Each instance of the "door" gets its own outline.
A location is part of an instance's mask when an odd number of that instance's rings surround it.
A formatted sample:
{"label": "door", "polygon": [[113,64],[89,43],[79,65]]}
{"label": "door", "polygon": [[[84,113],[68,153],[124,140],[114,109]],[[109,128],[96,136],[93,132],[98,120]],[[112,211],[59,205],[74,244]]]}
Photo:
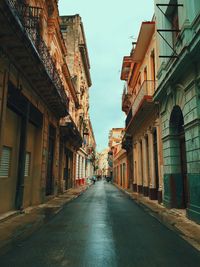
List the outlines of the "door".
{"label": "door", "polygon": [[35,155],[35,150],[37,145],[36,140],[36,134],[37,128],[33,125],[30,123],[28,123],[27,138],[26,152],[25,161],[24,181],[24,192],[23,207],[27,207],[33,204],[32,201],[32,194],[33,196],[35,190],[37,190],[37,187],[34,186],[34,179],[33,174],[35,170],[33,167]]}

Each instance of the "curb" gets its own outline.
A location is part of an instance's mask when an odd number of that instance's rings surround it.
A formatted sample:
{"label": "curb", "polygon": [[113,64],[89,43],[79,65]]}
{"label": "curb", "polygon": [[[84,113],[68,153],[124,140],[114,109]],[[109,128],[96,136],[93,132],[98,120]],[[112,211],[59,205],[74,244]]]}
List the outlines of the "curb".
{"label": "curb", "polygon": [[[29,237],[43,226],[59,213],[63,210],[66,205],[82,195],[90,186],[86,186],[83,190],[80,191],[75,194],[69,194],[69,198],[63,199],[63,202],[59,204],[50,203],[62,200],[61,196],[66,195],[67,197],[67,192],[63,195],[58,196],[50,200],[49,203],[42,204],[35,207],[28,212],[29,209],[25,210],[21,213],[17,213],[13,216],[1,221],[0,225],[4,223],[8,228],[4,231],[8,231],[7,237],[0,240],[0,256],[4,254],[9,251],[12,247],[16,246],[18,242],[22,242]],[[13,221],[16,226],[11,228],[11,231],[9,228],[9,224],[13,225]],[[19,223],[21,219],[21,224]],[[3,226],[1,230],[3,231]]]}
{"label": "curb", "polygon": [[[139,206],[141,207],[162,224],[166,226],[169,229],[175,232],[182,238],[195,248],[196,250],[200,251],[200,240],[196,240],[194,234],[190,233],[185,233],[189,231],[183,227],[180,227],[181,221],[178,221],[174,214],[171,213],[169,209],[162,207],[164,206],[159,207],[164,210],[156,210],[152,207],[149,205],[147,205],[139,200],[138,198],[133,196],[133,195],[117,185],[118,184],[114,184],[119,190],[125,194]],[[191,220],[191,224],[194,223]],[[199,237],[200,235],[200,229],[199,231]]]}

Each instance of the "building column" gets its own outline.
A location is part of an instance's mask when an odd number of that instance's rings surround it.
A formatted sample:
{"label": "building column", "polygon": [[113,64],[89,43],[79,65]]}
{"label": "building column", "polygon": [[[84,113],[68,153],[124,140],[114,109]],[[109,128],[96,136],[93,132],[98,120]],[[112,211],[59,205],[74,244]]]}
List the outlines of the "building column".
{"label": "building column", "polygon": [[137,143],[133,142],[133,191],[136,192],[137,192]]}
{"label": "building column", "polygon": [[81,169],[81,157],[82,156],[78,155],[78,185],[80,185]]}
{"label": "building column", "polygon": [[150,179],[149,192],[149,198],[153,200],[153,199],[157,199],[156,196],[157,195],[156,188],[156,180],[155,182],[156,176],[155,170],[154,153],[154,148],[153,135],[152,131],[148,131],[148,135],[149,151],[149,175]]}
{"label": "building column", "polygon": [[76,183],[76,174],[77,176],[76,171],[76,152],[73,152],[73,175],[72,173],[73,177],[73,187],[75,187]]}
{"label": "building column", "polygon": [[86,175],[86,159],[87,158],[83,157],[83,174],[82,179],[83,177],[82,181],[83,185],[85,183]]}
{"label": "building column", "polygon": [[76,179],[78,179],[78,154],[76,154]]}
{"label": "building column", "polygon": [[82,156],[79,156],[79,184],[81,184],[82,174],[83,176],[82,169]]}
{"label": "building column", "polygon": [[139,140],[137,143],[137,153],[138,151],[137,156],[137,189],[138,193],[142,193],[143,191],[143,184],[142,179],[143,181],[142,170],[142,150],[141,143]]}
{"label": "building column", "polygon": [[142,159],[143,175],[143,190],[144,196],[148,196],[148,189],[149,191],[148,184],[148,159],[147,152],[148,154],[147,149],[147,144],[145,136],[142,139]]}

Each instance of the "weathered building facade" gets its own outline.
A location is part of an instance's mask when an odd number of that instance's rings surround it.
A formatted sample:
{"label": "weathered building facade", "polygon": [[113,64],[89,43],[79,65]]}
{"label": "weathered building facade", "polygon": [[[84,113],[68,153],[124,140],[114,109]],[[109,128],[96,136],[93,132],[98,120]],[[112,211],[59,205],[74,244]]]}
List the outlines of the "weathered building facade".
{"label": "weathered building facade", "polygon": [[108,153],[110,149],[108,148],[107,148],[102,151],[98,153],[97,158],[97,174],[98,176],[102,176],[103,177],[108,176],[109,167],[108,162]]}
{"label": "weathered building facade", "polygon": [[116,148],[121,144],[122,140],[123,132],[124,132],[124,128],[112,128],[109,133],[109,141],[108,143],[109,147],[108,158],[108,163],[109,169],[108,176],[109,176],[115,180],[116,180],[116,177],[114,175],[117,173],[114,173],[114,153],[116,152]]}
{"label": "weathered building facade", "polygon": [[[61,29],[64,40],[68,51],[67,56],[67,60],[72,78],[72,81],[75,88],[75,92],[78,98],[79,102],[79,107],[71,106],[72,112],[75,110],[75,115],[74,119],[76,123],[78,129],[83,140],[83,144],[77,152],[76,159],[76,185],[84,184],[87,178],[87,172],[88,154],[89,140],[88,135],[91,134],[91,130],[89,133],[90,122],[89,113],[89,89],[92,84],[90,74],[90,65],[84,30],[82,21],[80,15],[76,15],[72,16],[61,16]],[[95,142],[93,142],[94,146],[95,149]]]}
{"label": "weathered building facade", "polygon": [[122,148],[122,139],[120,143],[115,145],[113,149],[113,178],[115,183],[119,186],[125,189],[128,189],[129,185],[128,177],[127,160],[127,155],[126,150]]}
{"label": "weathered building facade", "polygon": [[[80,119],[78,111],[83,104],[88,112],[88,98],[81,99],[77,94],[77,88],[71,76],[67,55],[68,51],[60,29],[60,19],[56,0],[38,1],[30,0],[2,0],[0,4],[0,122],[0,203],[0,213],[8,212],[45,202],[51,197],[71,187],[75,186],[77,170],[76,168],[77,152],[82,145],[84,137],[84,133],[79,124]],[[83,148],[83,153],[87,154]]]}
{"label": "weathered building facade", "polygon": [[[1,51],[0,58],[0,67],[1,113],[1,133],[0,140],[1,144],[0,195],[1,200],[0,211],[1,213],[16,209],[20,209],[25,207],[43,202],[48,195],[56,194],[59,184],[58,168],[59,150],[59,124],[60,118],[66,116],[68,112],[67,84],[65,82],[65,77],[62,71],[62,67],[65,63],[62,56],[59,63],[54,61],[55,49],[55,42],[61,43],[58,47],[61,56],[64,50],[60,36],[52,36],[52,28],[57,26],[50,23],[56,16],[58,19],[56,1],[36,1],[25,1],[5,1],[0,2],[1,41],[0,46]],[[51,25],[47,27],[43,25]]]}
{"label": "weathered building facade", "polygon": [[86,168],[86,178],[88,181],[89,182],[95,173],[96,161],[96,143],[94,134],[91,122],[89,119],[88,126],[88,134],[86,142],[87,144],[87,151]]}
{"label": "weathered building facade", "polygon": [[133,46],[130,56],[124,57],[121,75],[121,79],[126,81],[126,83],[122,98],[122,110],[127,114],[125,133],[123,140],[123,146],[127,151],[128,175],[130,176],[129,181],[129,186],[135,191],[154,200],[162,201],[162,189],[163,171],[162,148],[160,130],[160,120],[158,112],[158,105],[153,100],[153,95],[156,90],[156,76],[158,65],[156,31],[155,18],[151,21],[142,23],[137,41]]}
{"label": "weathered building facade", "polygon": [[154,96],[154,100],[160,102],[160,112],[162,123],[162,133],[164,164],[164,203],[167,207],[186,208],[188,217],[200,223],[200,108],[199,88],[200,74],[200,37],[199,33],[200,29],[200,2],[195,0],[189,1],[185,0],[171,1],[167,1],[155,1],[155,11],[158,23],[159,45],[160,67],[158,71],[158,88]]}

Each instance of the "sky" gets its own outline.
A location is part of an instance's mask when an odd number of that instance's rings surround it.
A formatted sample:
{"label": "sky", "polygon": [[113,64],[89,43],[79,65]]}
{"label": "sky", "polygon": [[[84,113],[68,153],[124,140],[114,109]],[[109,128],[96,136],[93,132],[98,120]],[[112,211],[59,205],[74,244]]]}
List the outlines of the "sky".
{"label": "sky", "polygon": [[152,19],[153,15],[153,0],[103,0],[99,1],[91,0],[59,0],[59,9],[60,15],[70,15],[79,14],[82,18],[90,60],[91,70],[92,85],[90,89],[90,116],[97,145],[97,151],[101,151],[108,146],[108,137],[109,131],[113,128],[124,127],[125,123],[125,115],[121,109],[121,102],[124,85],[124,81],[120,80],[121,69],[123,57],[129,55],[132,47],[132,42],[136,41],[142,21],[148,21]]}

